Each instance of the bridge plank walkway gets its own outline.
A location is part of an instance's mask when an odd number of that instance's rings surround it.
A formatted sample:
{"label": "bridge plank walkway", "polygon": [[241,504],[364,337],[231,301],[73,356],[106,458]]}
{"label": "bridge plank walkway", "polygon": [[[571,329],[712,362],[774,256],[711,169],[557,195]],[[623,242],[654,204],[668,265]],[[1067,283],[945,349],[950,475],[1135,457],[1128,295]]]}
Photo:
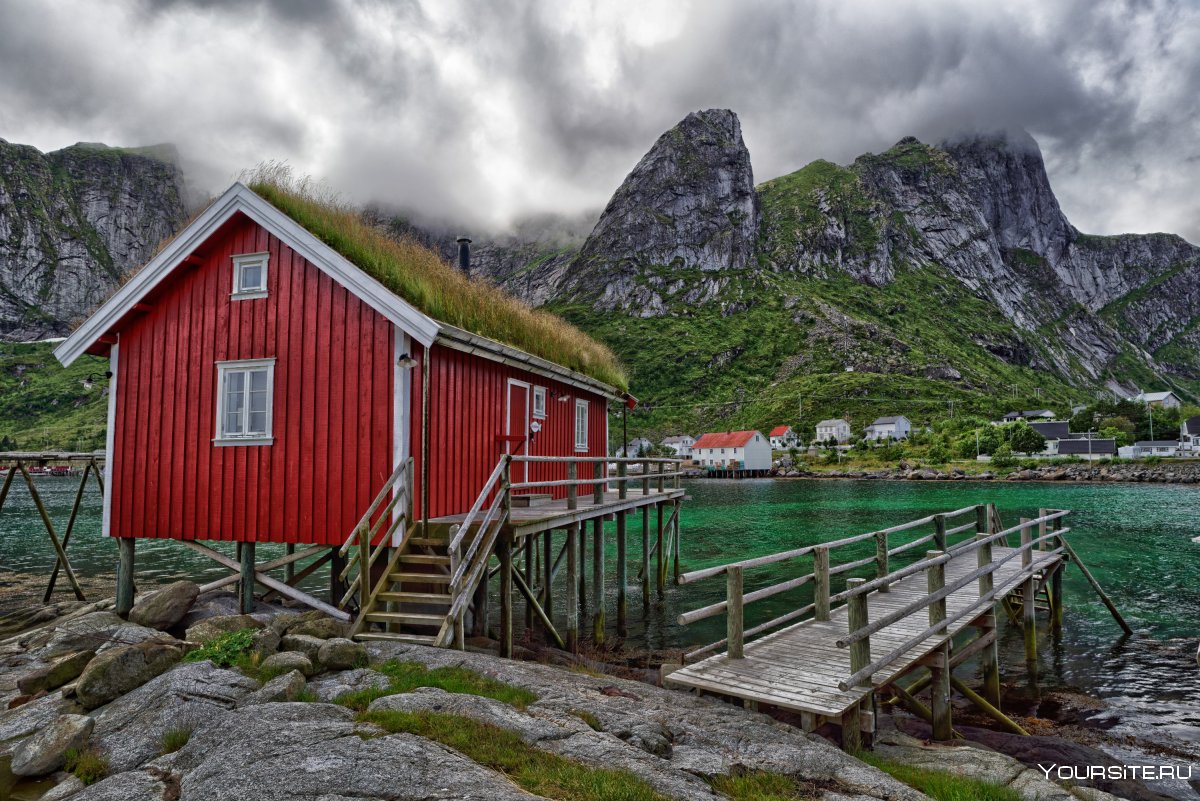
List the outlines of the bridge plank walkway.
{"label": "bridge plank walkway", "polygon": [[[670,686],[694,689],[829,717],[839,716],[870,693],[864,686],[841,691],[837,684],[852,675],[849,648],[837,648],[836,641],[848,632],[848,609],[844,604],[831,610],[829,621],[805,620],[745,645],[743,659],[731,659],[720,653],[671,673],[664,680]],[[889,593],[875,591],[868,594],[869,619],[874,620],[928,595],[926,573],[919,572],[892,583]],[[927,638],[873,674],[873,686],[883,686],[909,670],[914,663],[943,644],[951,636],[968,627],[975,615],[968,615],[950,626],[949,635]],[[928,610],[923,608],[870,636],[872,657],[883,656],[929,627]],[[1018,556],[997,568],[993,575],[998,598],[1018,588],[1027,574]],[[977,552],[971,550],[945,563],[945,584],[953,583],[977,569]],[[966,609],[978,600],[978,586],[973,582],[946,597],[948,618]],[[1059,554],[1034,550],[1032,569],[1045,573],[1059,561]],[[996,546],[993,550],[993,561],[999,561],[1017,549]],[[990,607],[980,610],[981,615],[991,611]]]}

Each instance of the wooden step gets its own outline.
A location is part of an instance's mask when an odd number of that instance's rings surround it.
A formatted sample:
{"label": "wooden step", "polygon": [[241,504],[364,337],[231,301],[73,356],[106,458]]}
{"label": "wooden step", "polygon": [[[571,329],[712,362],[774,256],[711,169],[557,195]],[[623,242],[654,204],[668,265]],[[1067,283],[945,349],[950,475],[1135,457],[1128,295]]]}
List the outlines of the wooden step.
{"label": "wooden step", "polygon": [[449,555],[433,554],[402,553],[399,557],[399,561],[405,563],[416,564],[449,565],[450,559]]}
{"label": "wooden step", "polygon": [[435,645],[437,641],[436,635],[425,635],[401,633],[371,632],[365,632],[354,635],[354,639],[360,641],[388,641],[427,645]]}
{"label": "wooden step", "polygon": [[515,494],[510,496],[512,506],[521,508],[547,505],[552,502],[552,495],[548,493],[534,493],[532,494]]}
{"label": "wooden step", "polygon": [[443,614],[431,614],[396,612],[385,612],[373,611],[366,614],[366,619],[371,622],[393,623],[441,626],[447,617]]}
{"label": "wooden step", "polygon": [[410,583],[443,584],[448,584],[450,580],[450,575],[443,573],[394,572],[389,574],[389,580],[393,582]]}
{"label": "wooden step", "polygon": [[382,602],[417,603],[427,603],[450,604],[453,600],[451,595],[443,593],[423,593],[403,591],[399,592],[380,592],[376,597],[377,601]]}

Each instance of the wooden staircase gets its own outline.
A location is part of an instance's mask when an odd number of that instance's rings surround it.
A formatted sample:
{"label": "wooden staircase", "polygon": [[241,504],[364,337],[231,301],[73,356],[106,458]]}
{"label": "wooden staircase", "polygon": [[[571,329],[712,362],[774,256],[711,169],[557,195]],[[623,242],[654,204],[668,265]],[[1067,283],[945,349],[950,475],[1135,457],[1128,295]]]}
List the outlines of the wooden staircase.
{"label": "wooden staircase", "polygon": [[448,526],[431,526],[429,536],[409,536],[377,584],[367,608],[360,610],[353,635],[357,640],[383,640],[435,645],[442,641],[451,622],[447,616],[453,599],[450,589],[450,572],[451,560],[448,550],[450,532]]}

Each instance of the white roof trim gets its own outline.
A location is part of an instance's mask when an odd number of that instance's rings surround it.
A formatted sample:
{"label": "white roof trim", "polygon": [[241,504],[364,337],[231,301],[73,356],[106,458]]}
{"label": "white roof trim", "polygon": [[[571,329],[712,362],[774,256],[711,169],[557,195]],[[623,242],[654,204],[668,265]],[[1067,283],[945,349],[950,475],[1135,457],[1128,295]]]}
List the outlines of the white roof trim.
{"label": "white roof trim", "polygon": [[239,211],[267,230],[405,332],[425,346],[431,345],[441,329],[439,323],[393,293],[378,281],[350,262],[270,203],[239,182],[234,184],[139,272],[121,287],[74,332],[55,349],[54,354],[64,366],[70,365],[114,325],[138,302],[170,275],[175,268],[216,230]]}

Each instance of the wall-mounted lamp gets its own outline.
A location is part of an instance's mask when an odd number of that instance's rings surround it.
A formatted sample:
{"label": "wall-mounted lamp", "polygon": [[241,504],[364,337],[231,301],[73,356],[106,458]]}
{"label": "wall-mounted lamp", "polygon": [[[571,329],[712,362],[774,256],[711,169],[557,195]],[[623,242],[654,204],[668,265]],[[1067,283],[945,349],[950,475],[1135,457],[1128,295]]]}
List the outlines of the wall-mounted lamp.
{"label": "wall-mounted lamp", "polygon": [[397,365],[404,369],[413,369],[417,364],[417,360],[412,357],[410,353],[406,352],[398,356]]}
{"label": "wall-mounted lamp", "polygon": [[555,397],[558,402],[565,402],[569,399],[569,395],[565,394],[560,394]]}
{"label": "wall-mounted lamp", "polygon": [[[91,391],[94,387],[98,377],[96,374],[90,374],[82,381],[82,385],[85,391]],[[111,371],[107,371],[103,374],[105,379],[111,379],[113,374]]]}

